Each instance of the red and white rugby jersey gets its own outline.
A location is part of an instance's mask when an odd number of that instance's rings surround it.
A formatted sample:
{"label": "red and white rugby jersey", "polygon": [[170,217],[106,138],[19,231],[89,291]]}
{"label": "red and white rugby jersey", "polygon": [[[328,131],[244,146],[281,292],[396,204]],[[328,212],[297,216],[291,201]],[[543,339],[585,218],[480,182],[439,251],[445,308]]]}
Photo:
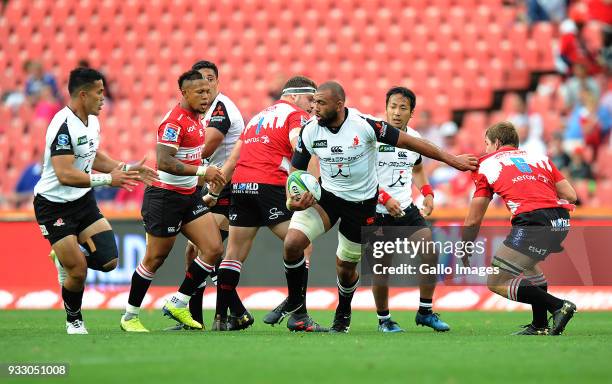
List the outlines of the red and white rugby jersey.
{"label": "red and white rugby jersey", "polygon": [[285,185],[291,165],[292,148],[288,134],[294,129],[300,129],[303,122],[307,121],[309,116],[306,112],[295,105],[285,101],[279,100],[271,106],[260,112],[249,121],[241,135],[242,144],[239,158],[232,179],[233,183],[251,182],[274,185]]}
{"label": "red and white rugby jersey", "polygon": [[[178,149],[174,157],[178,160],[185,164],[197,166],[201,165],[201,159],[202,151],[205,140],[205,132],[199,116],[183,108],[179,104],[167,113],[157,130],[157,143],[174,147]],[[178,192],[184,194],[190,194],[194,192],[198,180],[198,176],[181,176],[175,175],[162,171],[158,171],[160,182],[153,183],[153,186]]]}
{"label": "red and white rugby jersey", "polygon": [[539,209],[561,207],[569,210],[571,205],[559,199],[556,192],[555,184],[565,178],[546,155],[534,154],[512,147],[502,147],[497,151],[480,158],[478,170],[472,172],[472,177],[476,187],[474,197],[492,197],[495,192],[501,197],[514,217],[522,213],[533,211]]}

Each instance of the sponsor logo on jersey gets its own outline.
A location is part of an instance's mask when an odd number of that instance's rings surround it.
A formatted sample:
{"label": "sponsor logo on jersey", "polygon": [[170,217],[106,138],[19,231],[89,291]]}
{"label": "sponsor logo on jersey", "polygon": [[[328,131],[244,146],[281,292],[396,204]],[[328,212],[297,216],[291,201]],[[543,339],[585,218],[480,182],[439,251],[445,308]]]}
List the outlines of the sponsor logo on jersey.
{"label": "sponsor logo on jersey", "polygon": [[407,157],[407,152],[403,151],[399,151],[401,152],[398,152],[398,158],[401,158],[406,159]]}
{"label": "sponsor logo on jersey", "polygon": [[347,164],[338,163],[340,164],[330,164],[331,170],[330,174],[332,178],[336,178],[340,176],[346,178],[350,177],[350,166]]}
{"label": "sponsor logo on jersey", "polygon": [[197,215],[206,210],[208,208],[200,204],[198,204],[196,210],[192,211],[193,216],[194,215]]}
{"label": "sponsor logo on jersey", "polygon": [[65,146],[69,145],[70,141],[70,139],[68,135],[66,134],[60,134],[58,135],[58,139],[57,141],[58,145]]}
{"label": "sponsor logo on jersey", "polygon": [[558,218],[557,219],[551,220],[551,226],[554,228],[565,228],[570,227],[570,219]]}
{"label": "sponsor logo on jersey", "polygon": [[215,110],[213,111],[212,116],[225,116],[225,114],[223,108],[221,104],[218,104]]}
{"label": "sponsor logo on jersey", "polygon": [[60,227],[65,225],[65,223],[62,218],[58,218],[54,224],[52,225],[55,227]]}
{"label": "sponsor logo on jersey", "polygon": [[343,151],[342,146],[332,146],[331,148],[331,152],[334,154],[339,154],[343,153]]}
{"label": "sponsor logo on jersey", "polygon": [[407,171],[402,169],[394,169],[392,173],[392,183],[387,187],[393,187],[398,186],[402,187],[406,184],[407,180]]}
{"label": "sponsor logo on jersey", "polygon": [[327,140],[315,140],[312,147],[315,148],[327,148],[328,144],[327,145]]}
{"label": "sponsor logo on jersey", "polygon": [[535,181],[537,180],[535,176],[531,175],[519,175],[521,176],[514,177],[512,180],[513,184],[514,183],[525,181]]}
{"label": "sponsor logo on jersey", "polygon": [[179,129],[176,127],[172,126],[168,124],[168,125],[165,126],[162,137],[162,140],[167,141],[173,142],[177,142],[178,140]]}
{"label": "sponsor logo on jersey", "polygon": [[387,128],[387,124],[384,122],[380,122],[380,121],[375,123],[375,127],[379,134],[377,135],[380,137],[384,137],[386,134]]}
{"label": "sponsor logo on jersey", "polygon": [[380,145],[378,149],[378,152],[395,152],[396,148],[396,147],[389,145]]}
{"label": "sponsor logo on jersey", "polygon": [[355,136],[353,140],[353,146],[358,146],[359,144],[359,137],[357,136]]}
{"label": "sponsor logo on jersey", "polygon": [[45,225],[39,225],[42,235],[45,236],[49,235],[48,231],[47,230]]}
{"label": "sponsor logo on jersey", "polygon": [[167,230],[168,233],[175,233],[177,231],[176,228],[177,227],[172,226],[170,227],[168,227]]}
{"label": "sponsor logo on jersey", "polygon": [[300,153],[302,153],[302,141],[301,136],[298,136],[295,150]]}
{"label": "sponsor logo on jersey", "polygon": [[77,139],[77,145],[84,145],[88,143],[88,139],[87,136],[82,136]]}

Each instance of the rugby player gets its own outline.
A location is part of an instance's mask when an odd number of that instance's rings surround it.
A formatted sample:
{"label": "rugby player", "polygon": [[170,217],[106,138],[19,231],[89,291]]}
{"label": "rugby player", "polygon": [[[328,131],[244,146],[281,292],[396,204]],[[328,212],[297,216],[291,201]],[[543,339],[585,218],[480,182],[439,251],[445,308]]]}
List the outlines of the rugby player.
{"label": "rugby player", "polygon": [[143,221],[147,235],[147,240],[145,257],[134,272],[127,306],[120,323],[122,329],[129,332],[148,332],[138,317],[140,307],[157,269],[161,266],[173,247],[177,235],[180,231],[203,252],[188,267],[185,278],[177,291],[163,307],[163,313],[181,323],[193,328],[202,329],[202,323],[193,320],[187,307],[190,297],[213,270],[215,261],[220,257],[223,251],[223,246],[216,222],[196,190],[198,176],[203,176],[206,182],[224,184],[225,180],[218,167],[201,165],[202,149],[206,135],[199,115],[206,112],[210,102],[210,88],[200,72],[192,70],[181,75],[177,82],[182,94],[182,100],[164,118],[157,131],[157,167],[161,179],[145,190],[142,208]]}
{"label": "rugby player", "polygon": [[[491,265],[499,268],[499,274],[489,274],[487,284],[491,291],[511,300],[532,305],[533,321],[514,335],[560,335],[576,310],[576,306],[569,301],[558,298],[548,293],[546,279],[537,265],[549,255],[563,250],[562,243],[570,229],[570,213],[577,198],[576,192],[548,157],[518,149],[519,143],[517,131],[511,122],[503,121],[488,128],[485,134],[486,155],[480,158],[478,170],[471,173],[476,189],[464,224],[463,241],[474,241],[494,192],[501,196],[512,215],[512,229],[503,244],[497,249]],[[553,325],[549,327],[547,312],[552,314]],[[464,264],[469,266],[469,258],[463,257]]]}
{"label": "rugby player", "polygon": [[[406,151],[387,144],[377,143],[377,161],[376,168],[378,177],[379,189],[378,203],[376,207],[376,226],[406,226],[407,234],[412,241],[432,241],[432,233],[424,218],[432,213],[434,205],[434,192],[427,179],[420,154],[411,150]],[[407,126],[416,106],[416,95],[410,90],[403,87],[393,87],[386,93],[386,118],[390,125],[414,137],[421,138],[418,132]],[[433,274],[420,276],[420,301],[415,320],[416,324],[430,327],[437,331],[450,331],[449,325],[440,319],[438,314],[433,312],[433,297],[437,277]],[[376,276],[373,281],[372,291],[374,296],[379,324],[378,329],[382,332],[401,332],[402,330],[396,322],[391,319],[388,303],[388,286],[386,281],[379,282]],[[419,210],[412,202],[412,181],[424,196],[423,209]],[[437,265],[437,254],[433,252],[420,254],[422,263],[431,266]]]}
{"label": "rugby player", "polygon": [[[291,167],[290,158],[303,123],[308,120],[316,85],[312,80],[301,76],[297,76],[288,80],[283,88],[281,98],[271,106],[258,113],[250,120],[235,147],[232,158],[238,158],[232,178],[232,202],[230,208],[230,220],[228,244],[226,255],[220,265],[218,277],[216,314],[213,329],[221,331],[243,329],[251,325],[254,320],[252,316],[244,307],[236,291],[240,276],[242,264],[247,258],[254,239],[260,227],[267,226],[281,241],[285,238],[289,225],[291,213],[286,206],[285,184]],[[297,313],[286,323],[289,328],[296,331],[325,331],[307,315]],[[230,160],[224,167],[224,172],[231,167],[234,160]],[[300,294],[300,301],[305,294],[304,290]],[[302,271],[302,279],[304,280],[306,271]],[[227,317],[228,308],[231,314]]]}
{"label": "rugby player", "polygon": [[341,85],[335,82],[327,82],[320,85],[314,97],[316,119],[309,120],[301,131],[292,161],[292,169],[305,170],[312,155],[319,156],[322,185],[321,198],[317,203],[308,191],[300,197],[290,196],[287,205],[291,210],[298,211],[293,215],[284,244],[284,257],[289,296],[283,309],[283,313],[294,313],[303,306],[303,278],[305,267],[304,250],[316,238],[330,229],[336,222],[340,221],[336,266],[339,301],[330,332],[348,332],[351,318],[351,300],[360,280],[356,267],[361,257],[361,226],[373,225],[375,221],[376,206],[378,199],[378,185],[376,176],[376,142],[412,150],[425,156],[442,161],[460,170],[474,170],[478,159],[471,155],[454,156],[443,151],[431,143],[403,132],[383,121],[376,120],[363,115],[356,110],[345,107],[345,94]]}
{"label": "rugby player", "polygon": [[[100,125],[97,117],[104,103],[104,78],[100,72],[89,68],[75,68],[69,75],[68,89],[70,96],[70,103],[54,116],[47,129],[43,168],[41,178],[34,188],[34,208],[36,219],[43,235],[51,244],[62,287],[62,296],[67,317],[66,330],[68,334],[88,334],[82,317],[81,307],[87,268],[107,272],[117,268],[118,250],[111,226],[101,213],[91,188],[104,185],[123,188],[129,190],[139,181],[149,184],[157,179],[157,173],[144,165],[145,159],[131,166],[118,162],[99,149],[100,139]],[[103,173],[92,173],[93,170]]]}
{"label": "rugby player", "polygon": [[[209,83],[212,102],[202,119],[205,130],[205,144],[202,156],[203,162],[221,168],[229,157],[244,127],[244,122],[240,111],[231,99],[219,91],[219,75],[217,66],[213,62],[201,60],[192,65],[192,70],[198,70]],[[222,241],[228,237],[229,215],[229,208],[231,192],[231,187],[229,183],[219,191],[208,190],[204,195],[205,201],[218,225]],[[192,318],[198,322],[203,323],[202,303],[206,282],[205,280],[190,298],[189,307]],[[188,241],[185,252],[186,264],[187,270],[199,252],[193,243]],[[219,259],[215,264],[215,269],[209,277],[216,283],[216,270],[221,260]],[[201,176],[198,181],[197,190],[202,192],[205,182]],[[168,330],[179,330],[187,327],[182,324],[168,328]],[[226,179],[230,178],[226,174]]]}

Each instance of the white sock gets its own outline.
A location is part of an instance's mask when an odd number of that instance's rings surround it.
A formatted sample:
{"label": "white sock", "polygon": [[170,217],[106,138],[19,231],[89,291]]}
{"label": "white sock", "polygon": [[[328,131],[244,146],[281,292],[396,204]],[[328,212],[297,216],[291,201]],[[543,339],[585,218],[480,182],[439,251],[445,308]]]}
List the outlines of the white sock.
{"label": "white sock", "polygon": [[383,316],[377,315],[378,320],[382,321],[387,320],[391,318],[391,315],[389,311],[389,314],[385,316]]}
{"label": "white sock", "polygon": [[179,308],[184,308],[187,306],[190,299],[190,296],[183,294],[179,292],[176,292],[169,301],[176,307]]}
{"label": "white sock", "polygon": [[127,319],[134,317],[138,317],[140,309],[140,307],[133,306],[127,303],[124,317],[129,318]]}

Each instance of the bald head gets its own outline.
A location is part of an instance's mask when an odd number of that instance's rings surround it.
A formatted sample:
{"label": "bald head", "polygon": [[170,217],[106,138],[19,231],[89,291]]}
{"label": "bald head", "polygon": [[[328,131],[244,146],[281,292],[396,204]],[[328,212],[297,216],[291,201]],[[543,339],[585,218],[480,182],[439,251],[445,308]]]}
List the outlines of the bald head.
{"label": "bald head", "polygon": [[342,86],[338,82],[332,81],[328,81],[323,83],[318,87],[317,92],[322,92],[329,91],[329,95],[336,100],[340,101],[345,102],[345,92]]}

